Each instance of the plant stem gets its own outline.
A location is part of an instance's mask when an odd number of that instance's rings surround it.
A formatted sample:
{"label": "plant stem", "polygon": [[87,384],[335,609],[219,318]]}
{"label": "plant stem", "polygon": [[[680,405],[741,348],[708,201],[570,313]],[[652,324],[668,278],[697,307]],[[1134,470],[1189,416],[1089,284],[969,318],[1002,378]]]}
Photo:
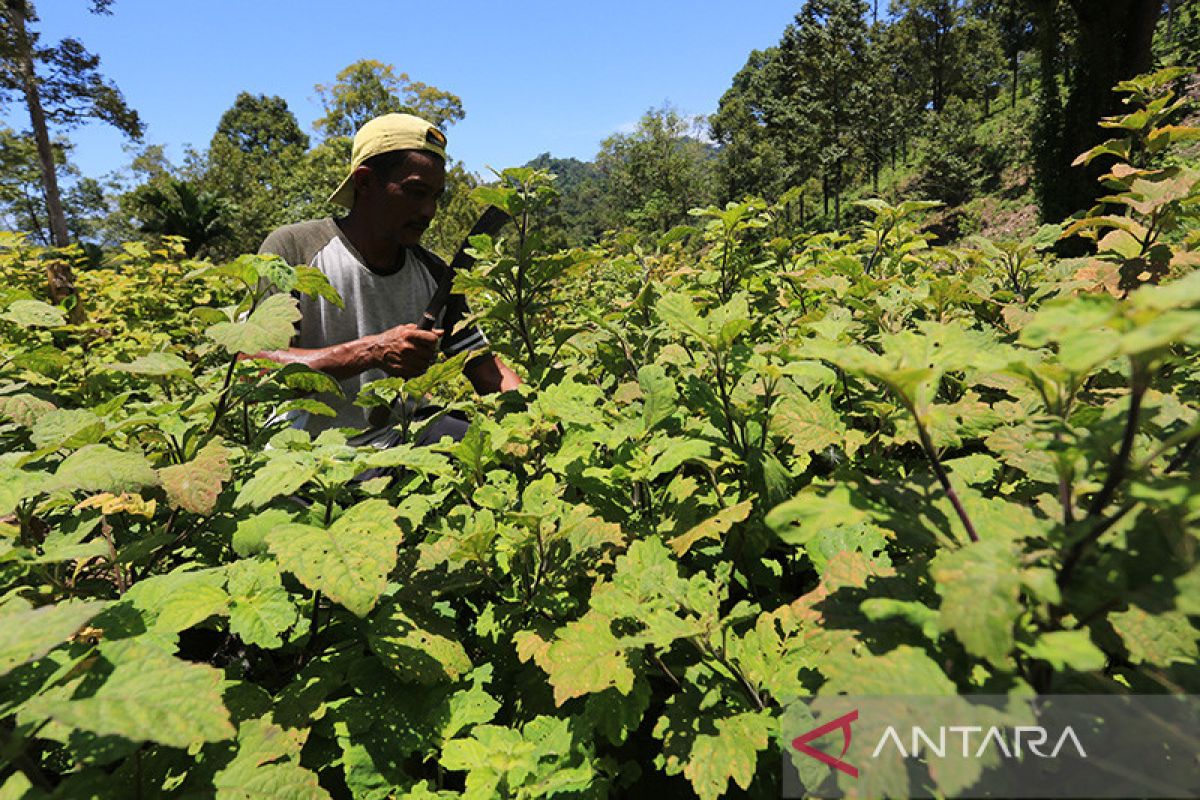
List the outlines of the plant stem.
{"label": "plant stem", "polygon": [[214,418],[207,431],[207,436],[214,433],[221,419],[228,409],[229,403],[229,397],[236,365],[238,359],[236,355],[230,360],[226,373],[223,385],[216,409],[214,413]]}
{"label": "plant stem", "polygon": [[1057,579],[1058,587],[1064,587],[1070,580],[1077,564],[1084,551],[1137,505],[1133,503],[1128,503],[1111,516],[1102,520],[1097,524],[1082,538],[1073,545],[1065,558]]}
{"label": "plant stem", "polygon": [[948,475],[937,456],[931,439],[923,423],[917,414],[914,408],[910,407],[918,432],[922,448],[935,473],[938,480],[949,499],[970,539],[974,543],[979,541],[979,537],[973,524],[949,480]]}
{"label": "plant stem", "polygon": [[1136,361],[1132,361],[1130,404],[1124,433],[1121,445],[1108,472],[1105,483],[1093,500],[1088,513],[1089,517],[1098,517],[1111,501],[1116,489],[1125,476],[1138,426],[1141,402],[1149,383],[1144,368]]}

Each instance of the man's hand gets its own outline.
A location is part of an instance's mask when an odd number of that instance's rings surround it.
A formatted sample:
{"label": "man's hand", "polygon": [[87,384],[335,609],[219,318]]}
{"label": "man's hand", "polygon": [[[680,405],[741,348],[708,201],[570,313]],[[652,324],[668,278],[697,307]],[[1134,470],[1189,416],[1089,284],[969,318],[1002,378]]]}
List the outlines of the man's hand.
{"label": "man's hand", "polygon": [[424,373],[436,361],[439,350],[439,342],[444,330],[440,329],[425,331],[412,324],[403,324],[387,330],[370,338],[370,346],[373,364],[393,377],[414,378]]}

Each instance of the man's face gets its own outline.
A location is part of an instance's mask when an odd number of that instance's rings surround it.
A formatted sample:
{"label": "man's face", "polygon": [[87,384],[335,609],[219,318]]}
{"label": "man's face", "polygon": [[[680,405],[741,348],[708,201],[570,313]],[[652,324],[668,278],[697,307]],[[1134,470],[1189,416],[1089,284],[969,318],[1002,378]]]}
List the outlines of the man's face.
{"label": "man's face", "polygon": [[414,150],[386,175],[374,175],[365,194],[372,218],[379,231],[393,237],[397,244],[408,246],[416,245],[436,214],[438,203],[445,189],[445,171],[443,162],[436,155]]}

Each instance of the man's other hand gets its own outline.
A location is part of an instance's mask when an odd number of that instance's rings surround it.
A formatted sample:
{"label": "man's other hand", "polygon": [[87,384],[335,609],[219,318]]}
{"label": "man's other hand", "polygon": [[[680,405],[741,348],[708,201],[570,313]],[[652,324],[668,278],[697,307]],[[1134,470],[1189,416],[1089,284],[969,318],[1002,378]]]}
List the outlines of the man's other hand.
{"label": "man's other hand", "polygon": [[370,341],[375,365],[394,377],[412,378],[421,375],[436,361],[439,350],[439,341],[444,332],[440,329],[425,331],[412,324],[405,324],[394,327],[372,337]]}

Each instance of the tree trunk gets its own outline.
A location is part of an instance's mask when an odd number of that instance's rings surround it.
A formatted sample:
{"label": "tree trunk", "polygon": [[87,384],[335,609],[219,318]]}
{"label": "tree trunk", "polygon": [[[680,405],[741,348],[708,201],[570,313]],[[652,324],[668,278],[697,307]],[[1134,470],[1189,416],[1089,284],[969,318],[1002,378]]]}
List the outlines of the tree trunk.
{"label": "tree trunk", "polygon": [[[1111,166],[1111,159],[1097,158],[1085,168],[1070,167],[1074,158],[1106,138],[1109,132],[1097,126],[1101,118],[1122,113],[1124,109],[1120,96],[1111,90],[1115,84],[1149,70],[1152,65],[1151,47],[1154,28],[1161,11],[1160,3],[1155,0],[1069,0],[1076,22],[1076,38],[1069,75],[1067,101],[1061,109],[1059,126],[1044,124],[1038,135],[1038,147],[1045,162],[1039,162],[1039,183],[1045,187],[1039,198],[1044,220],[1057,221],[1094,204],[1102,190],[1096,179]],[[1044,61],[1057,41],[1052,0],[1038,0],[1040,36]],[[1041,112],[1055,113],[1057,70],[1043,69],[1041,80],[1044,101],[1051,101]]]}
{"label": "tree trunk", "polygon": [[[54,163],[54,155],[40,98],[33,57],[33,44],[26,29],[26,0],[7,0],[6,8],[13,35],[19,71],[40,163],[52,244],[57,247],[66,247],[70,244]],[[61,259],[50,259],[46,265],[50,301],[57,304],[76,294],[73,274],[68,262]],[[71,309],[70,317],[73,322],[81,321],[81,308],[77,302]]]}
{"label": "tree trunk", "polygon": [[1010,108],[1015,109],[1017,101],[1018,93],[1019,67],[1019,51],[1013,53],[1014,54],[1011,60],[1012,82],[1010,100]]}
{"label": "tree trunk", "polygon": [[70,243],[57,180],[53,152],[50,141],[44,111],[41,104],[33,58],[33,44],[29,37],[25,22],[26,10],[24,0],[7,0],[8,15],[13,29],[16,54],[21,80],[40,162],[53,245],[63,248]]}

